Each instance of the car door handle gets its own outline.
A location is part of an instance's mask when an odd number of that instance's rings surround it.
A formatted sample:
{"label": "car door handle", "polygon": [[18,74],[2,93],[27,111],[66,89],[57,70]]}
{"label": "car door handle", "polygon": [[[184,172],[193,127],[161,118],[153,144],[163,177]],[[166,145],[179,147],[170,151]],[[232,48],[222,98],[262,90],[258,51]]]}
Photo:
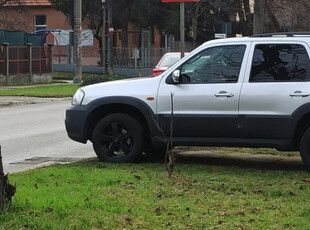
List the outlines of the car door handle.
{"label": "car door handle", "polygon": [[215,94],[215,97],[232,97],[235,96],[231,93],[224,91],[220,91],[219,93]]}
{"label": "car door handle", "polygon": [[295,91],[295,92],[290,94],[291,97],[308,97],[310,94],[306,92],[299,91]]}

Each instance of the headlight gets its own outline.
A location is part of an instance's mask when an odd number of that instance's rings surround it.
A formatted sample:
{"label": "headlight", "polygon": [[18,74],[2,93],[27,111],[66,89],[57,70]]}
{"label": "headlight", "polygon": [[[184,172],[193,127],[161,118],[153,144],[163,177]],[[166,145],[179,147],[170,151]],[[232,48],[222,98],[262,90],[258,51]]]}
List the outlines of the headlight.
{"label": "headlight", "polygon": [[74,95],[72,99],[72,105],[80,105],[82,102],[85,95],[85,93],[80,89],[78,89]]}

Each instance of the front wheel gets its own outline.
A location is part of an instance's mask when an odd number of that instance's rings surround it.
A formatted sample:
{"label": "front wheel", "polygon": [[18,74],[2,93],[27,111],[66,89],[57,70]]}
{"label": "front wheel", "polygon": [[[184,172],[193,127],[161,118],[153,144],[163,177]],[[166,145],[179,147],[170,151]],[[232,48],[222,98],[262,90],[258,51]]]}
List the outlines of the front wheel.
{"label": "front wheel", "polygon": [[96,126],[93,132],[92,140],[94,149],[98,157],[102,161],[104,161],[116,163],[131,162],[135,161],[142,152],[143,140],[143,130],[139,122],[131,116],[126,114],[118,113],[109,115],[101,119]]}
{"label": "front wheel", "polygon": [[308,128],[307,128],[302,137],[300,143],[300,152],[302,160],[307,170],[310,171],[310,127]]}

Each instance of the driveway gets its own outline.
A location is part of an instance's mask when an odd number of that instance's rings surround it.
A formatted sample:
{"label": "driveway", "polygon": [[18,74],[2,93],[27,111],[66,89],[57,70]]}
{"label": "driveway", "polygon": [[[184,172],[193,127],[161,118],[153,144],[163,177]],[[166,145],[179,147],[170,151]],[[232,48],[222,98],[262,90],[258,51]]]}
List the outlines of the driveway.
{"label": "driveway", "polygon": [[61,163],[72,162],[91,157],[95,157],[95,154],[90,143],[85,145],[70,140],[67,136],[64,123],[65,115],[65,111],[70,105],[70,98],[60,99],[51,99],[27,97],[0,97],[0,144],[2,148],[2,152],[4,171],[9,173],[21,171],[57,162]]}

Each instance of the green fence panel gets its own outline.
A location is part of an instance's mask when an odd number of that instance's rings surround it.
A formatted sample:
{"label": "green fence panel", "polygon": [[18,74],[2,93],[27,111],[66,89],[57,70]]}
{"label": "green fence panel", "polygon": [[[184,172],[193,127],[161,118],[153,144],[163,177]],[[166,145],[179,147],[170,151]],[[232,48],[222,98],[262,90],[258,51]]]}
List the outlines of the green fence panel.
{"label": "green fence panel", "polygon": [[34,46],[43,46],[45,42],[45,36],[34,35],[30,34],[26,34],[25,37],[25,44],[30,43]]}
{"label": "green fence panel", "polygon": [[45,42],[45,36],[43,35],[35,35],[29,34],[24,31],[8,31],[0,30],[0,44],[5,43],[9,43],[11,47],[12,46],[24,46],[28,43],[30,43],[34,46],[43,46]]}
{"label": "green fence panel", "polygon": [[5,41],[5,32],[1,30],[0,31],[0,44],[4,43]]}
{"label": "green fence panel", "polygon": [[11,47],[12,46],[24,46],[25,44],[25,32],[23,31],[5,31],[5,42],[9,43]]}

